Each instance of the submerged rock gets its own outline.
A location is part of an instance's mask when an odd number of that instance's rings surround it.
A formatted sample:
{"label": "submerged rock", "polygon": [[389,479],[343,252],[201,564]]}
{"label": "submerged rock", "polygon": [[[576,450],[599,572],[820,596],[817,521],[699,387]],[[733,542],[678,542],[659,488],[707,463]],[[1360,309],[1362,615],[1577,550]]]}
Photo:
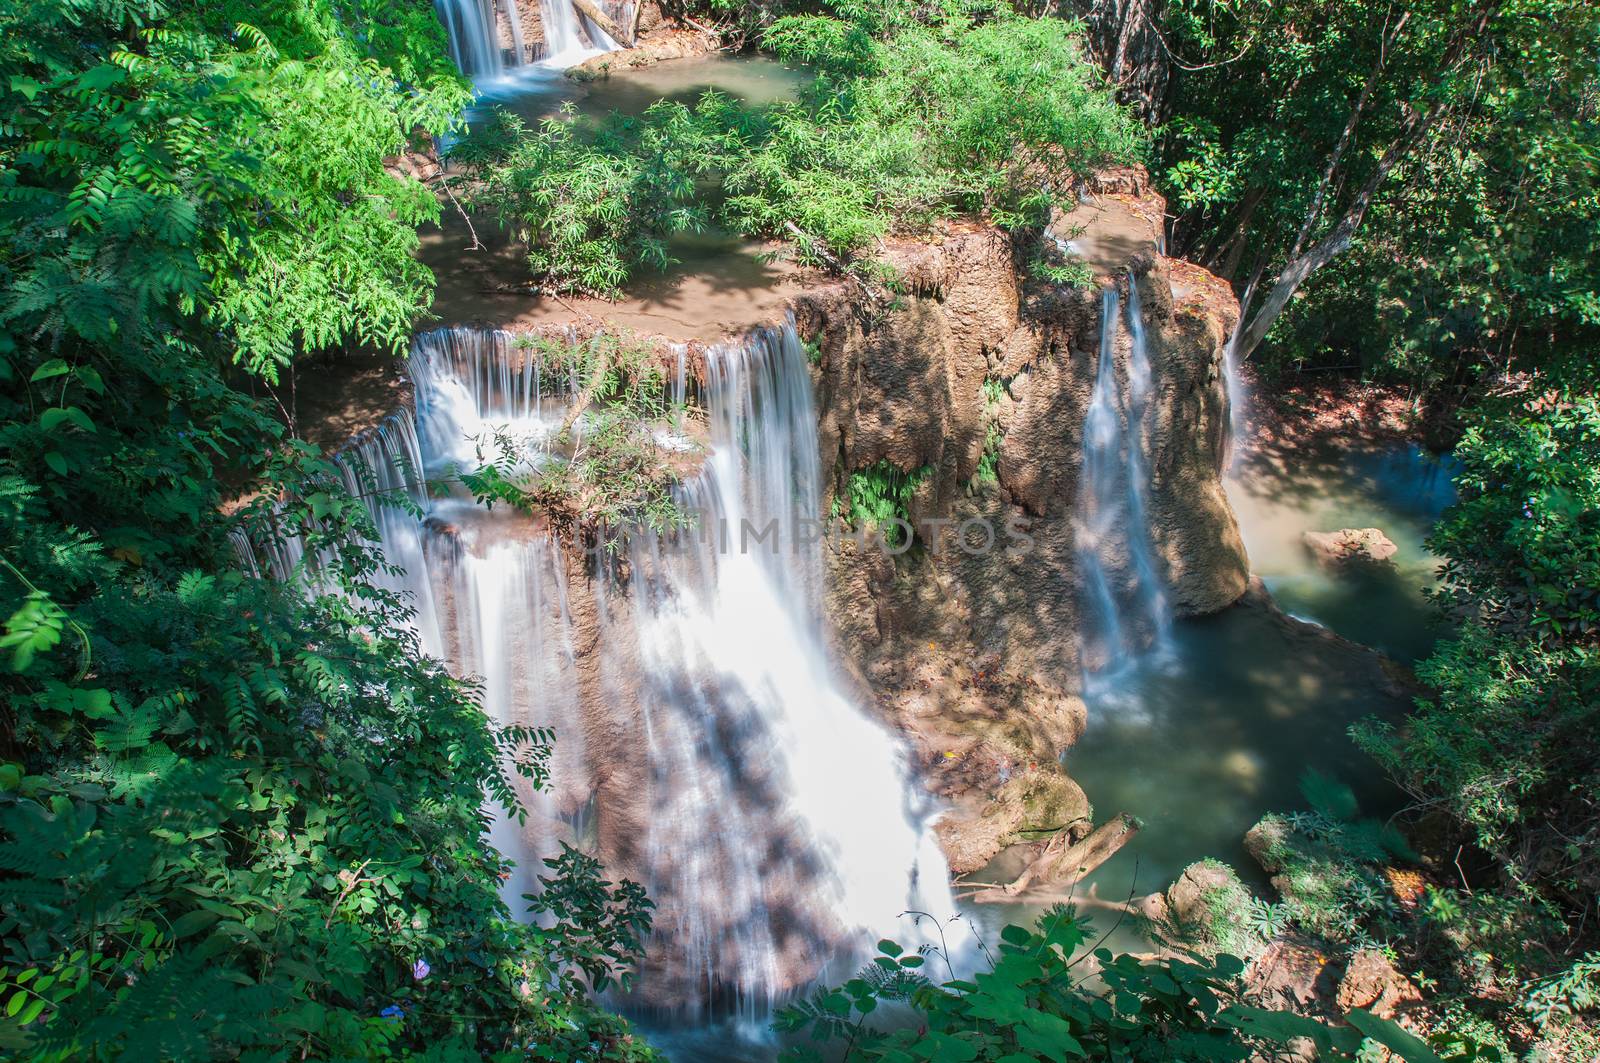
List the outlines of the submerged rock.
{"label": "submerged rock", "polygon": [[1347,529],[1330,532],[1306,531],[1302,536],[1302,541],[1315,560],[1324,567],[1335,570],[1361,564],[1388,564],[1398,551],[1398,546],[1378,528]]}

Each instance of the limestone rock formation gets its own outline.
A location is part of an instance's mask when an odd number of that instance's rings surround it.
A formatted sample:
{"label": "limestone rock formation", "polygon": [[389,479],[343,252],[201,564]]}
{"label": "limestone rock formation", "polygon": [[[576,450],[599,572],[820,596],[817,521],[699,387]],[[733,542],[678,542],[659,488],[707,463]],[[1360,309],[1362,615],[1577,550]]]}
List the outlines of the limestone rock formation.
{"label": "limestone rock formation", "polygon": [[[824,513],[847,503],[860,477],[889,469],[912,487],[904,512],[917,535],[892,547],[883,537],[829,538],[824,548],[824,607],[838,661],[853,681],[858,699],[906,735],[918,774],[952,805],[938,827],[953,868],[973,870],[1036,828],[1060,828],[1075,840],[1091,826],[1089,800],[1060,767],[1060,756],[1082,733],[1081,577],[1076,533],[1084,421],[1093,388],[1102,325],[1098,294],[1027,279],[1013,238],[988,226],[954,222],[932,239],[895,239],[883,251],[903,285],[893,300],[869,295],[857,281],[806,282],[791,299],[797,327],[816,352],[811,370],[824,478]],[[1154,381],[1149,421],[1149,537],[1169,600],[1181,616],[1226,608],[1247,590],[1247,559],[1219,477],[1227,422],[1221,351],[1238,310],[1228,285],[1202,270],[1155,255],[1157,229],[1146,228],[1127,262],[1105,261],[1100,282],[1138,288]],[[602,834],[618,841],[605,857],[616,873],[637,872],[640,856],[626,849],[636,819],[641,767],[618,740],[634,724],[615,718],[626,699],[625,665],[598,662],[596,618],[617,605],[587,601],[582,577],[571,573],[576,655],[593,749],[613,750],[595,793]],[[506,297],[449,300],[447,318],[587,333],[619,324],[615,305],[558,320],[536,319]],[[1116,216],[1158,226],[1162,207],[1139,170],[1110,176],[1096,195],[1121,204]],[[692,377],[703,376],[703,342],[682,347]],[[1123,327],[1115,356],[1125,377],[1129,342]]]}
{"label": "limestone rock formation", "polygon": [[1415,985],[1380,951],[1371,948],[1358,951],[1350,960],[1336,990],[1335,1001],[1338,1012],[1345,1013],[1358,1008],[1366,1009],[1383,1018],[1391,1018],[1406,1006],[1422,1002],[1422,997]]}
{"label": "limestone rock formation", "polygon": [[1398,551],[1398,547],[1378,528],[1348,529],[1331,532],[1306,531],[1302,536],[1302,541],[1315,560],[1324,567],[1335,571],[1356,565],[1388,563]]}
{"label": "limestone rock formation", "polygon": [[[836,512],[870,476],[888,471],[915,485],[903,514],[917,537],[890,550],[883,541],[832,541],[828,547],[828,612],[842,655],[885,714],[907,733],[933,790],[957,802],[942,828],[953,862],[964,869],[988,860],[1014,830],[1008,812],[991,824],[977,823],[1010,807],[999,793],[1018,769],[1061,778],[1058,757],[1081,733],[1080,575],[1075,534],[1084,420],[1092,392],[1101,325],[1098,294],[1026,280],[1010,236],[984,226],[953,225],[933,241],[893,241],[884,250],[907,293],[892,304],[868,298],[857,284],[835,284],[807,291],[794,301],[798,327],[819,352],[814,374],[822,458]],[[1149,535],[1170,599],[1181,616],[1213,612],[1231,604],[1247,589],[1247,559],[1219,478],[1228,421],[1220,357],[1237,309],[1224,281],[1145,251],[1104,276],[1106,283],[1137,284],[1156,382],[1151,415]],[[1127,359],[1127,335],[1119,336],[1117,358]]]}
{"label": "limestone rock formation", "polygon": [[1207,859],[1189,865],[1164,893],[1151,895],[1140,904],[1140,913],[1159,937],[1209,956],[1227,953],[1248,961],[1263,952],[1267,943],[1246,925],[1245,913],[1252,898],[1249,890],[1231,867],[1219,861]]}
{"label": "limestone rock formation", "polygon": [[565,76],[576,81],[587,82],[609,78],[613,71],[630,67],[652,66],[662,61],[708,55],[716,52],[720,45],[715,37],[696,30],[671,27],[658,23],[647,32],[641,21],[641,35],[634,46],[594,56],[565,70]]}

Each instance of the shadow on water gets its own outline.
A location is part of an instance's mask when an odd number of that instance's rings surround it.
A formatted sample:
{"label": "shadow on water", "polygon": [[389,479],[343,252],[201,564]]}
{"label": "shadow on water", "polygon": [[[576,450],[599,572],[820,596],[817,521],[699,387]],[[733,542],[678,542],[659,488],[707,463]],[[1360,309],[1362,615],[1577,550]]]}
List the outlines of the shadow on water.
{"label": "shadow on water", "polygon": [[[1427,550],[1424,541],[1433,522],[1454,497],[1452,458],[1434,456],[1412,445],[1377,449],[1298,449],[1287,454],[1263,449],[1249,454],[1227,485],[1252,565],[1285,612],[1319,623],[1407,664],[1425,656],[1441,633],[1425,593],[1437,583],[1438,559]],[[1329,573],[1314,561],[1300,538],[1304,532],[1368,527],[1378,527],[1399,548],[1390,564]]]}

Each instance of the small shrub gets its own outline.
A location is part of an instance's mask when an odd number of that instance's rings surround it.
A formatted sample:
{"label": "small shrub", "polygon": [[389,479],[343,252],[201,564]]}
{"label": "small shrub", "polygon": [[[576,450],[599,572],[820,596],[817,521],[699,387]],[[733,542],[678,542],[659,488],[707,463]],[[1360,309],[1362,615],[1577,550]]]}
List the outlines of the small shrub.
{"label": "small shrub", "polygon": [[848,502],[841,503],[839,496],[835,498],[833,515],[856,527],[873,527],[883,530],[887,542],[893,547],[903,546],[905,530],[893,521],[908,521],[910,501],[916,490],[931,474],[931,467],[923,466],[905,473],[886,459],[865,469],[853,472],[848,479],[844,496]]}

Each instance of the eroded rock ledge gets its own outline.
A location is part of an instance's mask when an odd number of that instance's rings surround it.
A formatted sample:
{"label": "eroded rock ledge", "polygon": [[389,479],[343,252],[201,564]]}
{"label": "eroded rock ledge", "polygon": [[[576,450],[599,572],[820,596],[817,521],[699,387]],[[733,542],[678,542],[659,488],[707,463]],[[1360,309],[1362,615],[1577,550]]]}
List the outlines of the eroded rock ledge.
{"label": "eroded rock ledge", "polygon": [[[844,539],[828,546],[829,610],[840,655],[874,697],[881,712],[911,736],[920,767],[933,789],[957,805],[940,827],[954,869],[973,870],[1027,831],[1063,828],[1077,835],[1092,826],[1090,804],[1057,764],[1084,727],[1079,638],[1081,585],[1073,521],[1078,510],[1083,428],[1094,380],[1101,325],[1098,293],[1026,282],[1017,266],[1022,254],[1004,234],[988,228],[955,227],[933,242],[900,242],[886,250],[911,293],[889,312],[874,312],[851,286],[839,285],[806,293],[794,301],[799,330],[821,350],[815,376],[823,460],[834,498],[848,497],[850,476],[872,468],[922,476],[908,507],[913,526],[942,529],[898,556]],[[1221,354],[1238,309],[1228,285],[1199,269],[1155,255],[1153,238],[1105,282],[1139,287],[1155,380],[1149,520],[1157,561],[1178,615],[1213,613],[1236,601],[1248,586],[1248,562],[1219,478],[1227,420]],[[1025,529],[1028,547],[1009,550],[1006,534],[990,549],[967,553],[957,542],[961,522],[978,519],[991,529]],[[1136,182],[1127,198],[1151,194]],[[1124,335],[1116,357],[1128,357]]]}

